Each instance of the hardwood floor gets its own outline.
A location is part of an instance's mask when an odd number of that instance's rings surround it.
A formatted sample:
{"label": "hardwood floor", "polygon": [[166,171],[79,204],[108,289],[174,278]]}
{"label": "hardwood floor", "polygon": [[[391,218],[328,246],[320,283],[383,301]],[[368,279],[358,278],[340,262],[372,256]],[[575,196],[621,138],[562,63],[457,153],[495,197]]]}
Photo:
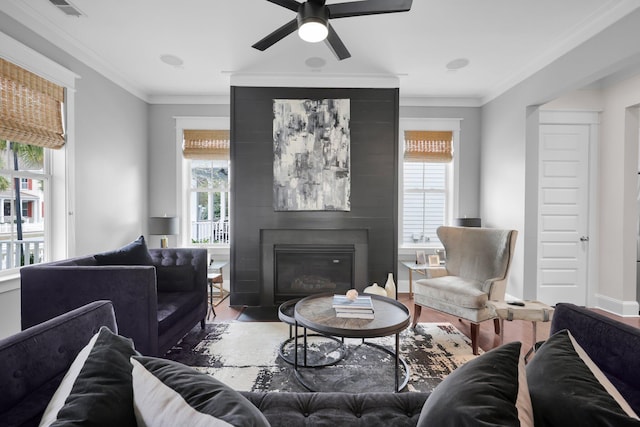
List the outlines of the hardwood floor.
{"label": "hardwood floor", "polygon": [[[532,324],[526,321],[515,320],[504,322],[504,342],[519,341],[523,342],[523,351],[527,351],[534,343]],[[419,322],[449,322],[466,335],[470,335],[470,324],[455,317],[423,307]],[[214,323],[235,320],[242,313],[242,307],[230,307],[228,297],[215,307],[216,315],[214,319],[210,316],[209,321]],[[500,345],[500,337],[494,333],[493,322],[487,321],[480,325],[479,347],[486,351]],[[640,329],[640,317],[621,317],[595,308],[594,311]],[[537,341],[545,340],[549,337],[550,322],[539,322],[537,328]],[[413,302],[407,293],[400,293],[398,300],[408,307],[412,316],[414,307]]]}

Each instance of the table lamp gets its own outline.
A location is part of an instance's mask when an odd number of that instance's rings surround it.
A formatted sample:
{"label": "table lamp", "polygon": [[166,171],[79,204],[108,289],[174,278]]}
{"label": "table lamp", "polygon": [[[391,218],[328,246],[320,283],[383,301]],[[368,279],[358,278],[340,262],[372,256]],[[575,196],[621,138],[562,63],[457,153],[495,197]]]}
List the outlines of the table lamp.
{"label": "table lamp", "polygon": [[162,217],[149,217],[149,235],[159,235],[163,236],[161,239],[161,248],[168,248],[168,235],[175,235],[179,234],[179,217],[172,217],[164,216]]}

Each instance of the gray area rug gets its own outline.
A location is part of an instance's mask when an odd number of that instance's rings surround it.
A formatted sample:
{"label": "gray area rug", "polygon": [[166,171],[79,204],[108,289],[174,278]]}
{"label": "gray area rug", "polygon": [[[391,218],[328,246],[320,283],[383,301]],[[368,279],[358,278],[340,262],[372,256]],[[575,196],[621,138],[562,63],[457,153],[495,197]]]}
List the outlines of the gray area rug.
{"label": "gray area rug", "polygon": [[[198,325],[164,357],[193,367],[214,377],[239,391],[307,391],[295,377],[292,365],[284,361],[279,355],[280,344],[289,338],[289,325],[279,322],[233,322],[207,324],[203,331]],[[470,340],[449,323],[419,323],[415,330],[407,329],[400,336],[400,354],[410,367],[410,377],[405,391],[430,391],[452,371],[473,358]],[[300,375],[318,391],[371,392],[394,391],[394,358],[383,351],[362,343],[361,339],[345,339],[345,351],[343,359],[333,365],[321,368],[300,368]],[[340,354],[340,343],[322,336],[308,337],[308,364],[323,362]],[[381,345],[393,351],[395,347],[395,336],[366,340]],[[292,358],[294,346],[292,340],[283,349],[284,356]],[[299,344],[299,361],[302,359],[302,338]]]}

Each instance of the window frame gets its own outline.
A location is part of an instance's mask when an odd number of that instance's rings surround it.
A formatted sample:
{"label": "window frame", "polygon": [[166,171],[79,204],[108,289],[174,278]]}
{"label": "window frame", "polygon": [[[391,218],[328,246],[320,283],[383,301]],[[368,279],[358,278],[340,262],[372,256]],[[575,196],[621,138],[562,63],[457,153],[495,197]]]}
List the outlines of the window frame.
{"label": "window frame", "polygon": [[[193,169],[192,165],[193,159],[188,159],[188,182],[186,190],[188,193],[187,198],[188,202],[187,211],[187,218],[191,218],[191,213],[190,209],[192,205],[192,198],[197,196],[198,193],[203,193],[207,194],[209,198],[214,198],[216,194],[226,193],[227,217],[230,222],[229,207],[230,209],[230,181],[225,189],[217,188],[192,187],[191,183],[193,178],[192,173]],[[192,245],[200,247],[229,247],[230,242],[224,243],[217,243],[213,242],[205,243],[194,243],[192,237],[188,234],[187,238],[191,243]],[[231,163],[230,159],[224,160],[207,160],[214,162],[227,162],[226,167],[230,178],[230,173]],[[185,231],[190,234],[190,229],[188,225]],[[213,220],[210,218],[206,221],[211,221],[213,224]],[[211,214],[209,211],[209,217]],[[213,166],[216,167],[215,163]]]}
{"label": "window frame", "polygon": [[[65,97],[63,105],[63,125],[66,141],[62,148],[55,150],[50,149],[48,158],[49,166],[49,184],[45,191],[46,206],[45,211],[45,246],[46,262],[66,258],[71,254],[75,253],[75,221],[73,216],[75,208],[75,166],[73,162],[75,142],[75,81],[79,78],[77,74],[12,38],[0,31],[0,57],[44,78],[60,86],[64,87]],[[0,271],[0,282],[11,279],[18,274],[19,267]],[[17,286],[11,282],[11,288]]]}
{"label": "window frame", "polygon": [[461,122],[461,118],[399,118],[399,128],[398,183],[398,235],[399,255],[415,254],[415,250],[438,248],[442,246],[438,240],[415,244],[410,244],[403,242],[404,198],[404,130],[449,131],[453,131],[453,161],[447,164],[445,177],[447,188],[445,195],[445,225],[451,224],[455,214],[458,210],[459,192],[459,143]]}
{"label": "window frame", "polygon": [[[230,129],[230,118],[221,116],[205,117],[184,117],[176,116],[174,118],[176,122],[176,152],[177,166],[176,199],[178,203],[177,210],[183,220],[180,221],[180,234],[178,237],[178,241],[181,246],[188,247],[200,247],[207,248],[211,254],[216,248],[228,253],[230,248],[230,244],[196,243],[192,243],[189,228],[191,187],[190,186],[190,174],[191,176],[190,160],[184,158],[182,153],[183,133],[185,129],[203,130],[214,129]],[[231,200],[232,194],[232,184],[230,181],[229,186],[229,197]],[[229,199],[229,207],[232,203]],[[233,167],[230,163],[229,168]]]}

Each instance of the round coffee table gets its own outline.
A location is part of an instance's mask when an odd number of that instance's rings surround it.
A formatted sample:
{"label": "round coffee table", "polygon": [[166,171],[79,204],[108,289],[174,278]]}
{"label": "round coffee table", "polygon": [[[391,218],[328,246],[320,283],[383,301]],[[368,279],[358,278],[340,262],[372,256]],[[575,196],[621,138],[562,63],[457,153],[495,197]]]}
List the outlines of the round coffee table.
{"label": "round coffee table", "polygon": [[[340,339],[320,333],[314,334],[308,334],[305,327],[303,330],[303,367],[318,367],[329,366],[338,363],[346,354],[344,339]],[[281,359],[290,364],[294,365],[294,356],[290,350],[286,352],[286,347],[295,340],[293,329],[295,327],[295,334],[298,335],[298,329],[295,325],[294,312],[294,307],[300,298],[292,300],[286,301],[279,306],[278,313],[279,319],[283,322],[289,325],[289,338],[283,341],[280,345],[278,352]],[[328,351],[333,357],[324,356],[316,357],[314,361],[309,362],[308,351],[308,337],[319,337],[334,341],[338,343]]]}
{"label": "round coffee table", "polygon": [[[387,297],[371,295],[375,319],[338,318],[332,305],[334,293],[326,294],[315,294],[302,299],[295,304],[294,315],[295,324],[319,333],[332,336],[346,338],[362,338],[364,344],[374,347],[394,357],[395,363],[395,391],[399,392],[407,385],[410,373],[408,365],[399,355],[399,334],[410,325],[410,314],[408,308],[397,301]],[[365,338],[374,338],[395,335],[395,352],[375,343],[366,342]],[[312,386],[306,383],[300,375],[297,351],[297,334],[294,346],[294,371],[299,382],[310,391],[314,391]],[[405,377],[401,385],[399,378],[399,367],[401,363],[404,367]]]}

